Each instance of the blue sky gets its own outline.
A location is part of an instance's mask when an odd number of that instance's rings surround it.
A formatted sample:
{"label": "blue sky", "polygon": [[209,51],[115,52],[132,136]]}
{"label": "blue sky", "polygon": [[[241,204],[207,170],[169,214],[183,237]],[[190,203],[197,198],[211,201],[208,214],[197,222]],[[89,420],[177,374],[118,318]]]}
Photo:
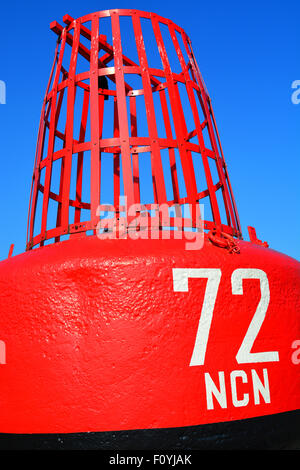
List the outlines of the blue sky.
{"label": "blue sky", "polygon": [[268,242],[271,248],[300,260],[300,181],[300,106],[292,103],[292,81],[300,80],[299,59],[299,25],[300,1],[254,0],[250,2],[222,1],[203,2],[194,0],[182,2],[167,0],[163,2],[130,1],[104,2],[60,1],[54,0],[50,2],[18,1],[1,4],[0,27],[0,80],[6,84],[6,104],[0,104],[0,148],[1,170],[0,199],[2,203],[0,259],[6,259],[11,242],[15,244],[15,254],[24,252],[29,194],[40,111],[53,57],[56,37],[49,29],[50,21],[61,21],[66,12],[75,18],[98,10],[114,8],[130,8],[156,12],[182,26],[191,38],[196,58],[211,97],[242,226],[244,239],[248,240],[247,225],[254,226],[260,239]]}

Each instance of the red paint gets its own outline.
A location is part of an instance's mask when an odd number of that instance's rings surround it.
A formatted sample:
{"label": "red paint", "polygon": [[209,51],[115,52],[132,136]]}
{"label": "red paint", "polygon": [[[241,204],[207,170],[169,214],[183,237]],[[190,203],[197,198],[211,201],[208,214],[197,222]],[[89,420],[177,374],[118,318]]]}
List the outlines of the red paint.
{"label": "red paint", "polygon": [[[51,245],[3,261],[0,266],[0,311],[0,338],[6,345],[6,365],[0,365],[1,386],[0,391],[1,415],[0,432],[26,433],[96,431],[181,426],[246,418],[299,409],[299,366],[292,362],[292,344],[299,336],[299,262],[266,248],[240,241],[240,255],[234,255],[205,241],[205,247],[198,252],[184,250],[184,240],[101,240],[92,236]],[[270,290],[270,303],[264,321],[253,346],[253,351],[279,351],[279,362],[255,364],[238,364],[235,357],[260,299],[259,280],[244,280],[244,295],[233,295],[230,281],[233,270],[240,267],[260,268],[268,275]],[[204,279],[189,279],[189,293],[173,291],[172,268],[220,268],[222,272],[207,348],[204,366],[189,366],[194,345],[206,284]],[[218,371],[224,371],[227,393],[227,408],[223,409],[215,402],[215,410],[207,410],[203,374],[207,371],[218,385]],[[263,379],[263,369],[268,369],[271,403],[254,404],[251,376],[251,368]],[[237,378],[238,400],[249,392],[249,405],[235,408],[231,401],[229,374],[235,370],[244,370],[248,376],[248,384]]]}
{"label": "red paint", "polygon": [[[60,433],[178,427],[242,419],[300,409],[298,348],[300,300],[299,296],[300,266],[297,261],[267,248],[267,244],[257,239],[254,228],[250,229],[251,243],[242,240],[239,220],[210,100],[186,33],[174,23],[157,15],[133,10],[106,10],[74,20],[66,14],[64,27],[55,22],[50,27],[59,37],[42,109],[30,199],[26,253],[0,262],[0,433]],[[168,232],[159,229],[176,225],[175,215],[168,223],[162,218],[156,232],[160,239],[98,239],[95,234],[100,217],[99,204],[113,204],[116,218],[123,217],[119,195],[126,196],[129,211],[131,203],[142,204],[149,210],[151,203],[176,205],[176,217],[182,221],[181,205],[190,204],[191,214],[185,219],[195,228],[197,207],[207,200],[212,219],[204,217],[205,242],[203,248],[187,250],[183,231],[183,239],[162,239]],[[161,60],[161,69],[149,68],[149,57],[143,36],[142,21],[148,21],[154,35],[156,48]],[[120,25],[124,15],[131,21],[138,63],[126,56]],[[142,176],[148,152],[151,160],[149,175],[152,197],[145,198]],[[181,69],[175,73],[162,31],[165,27]],[[145,102],[147,130],[141,136],[138,100],[142,96]],[[111,136],[103,136],[107,106],[111,106]],[[103,191],[108,180],[113,187],[111,201],[103,200]],[[109,78],[111,89],[99,88],[99,77]],[[140,79],[142,88],[133,89],[127,77]],[[112,34],[105,36],[101,28],[104,20],[108,21]],[[163,159],[165,151],[170,183],[168,188]],[[77,71],[77,66],[80,59],[86,60],[86,70]],[[70,46],[70,61],[65,65],[65,53]],[[215,397],[208,395],[209,383],[215,390]],[[108,156],[112,163],[110,173],[105,167]],[[138,235],[152,237],[153,233],[141,230]],[[161,120],[157,116],[157,102],[161,107]],[[254,361],[264,353],[263,363]],[[187,116],[194,119],[189,129]],[[61,241],[64,235],[70,236],[69,241]],[[245,273],[253,278],[241,280]],[[45,241],[55,243],[45,247]],[[112,44],[106,41],[112,35]],[[94,235],[86,236],[89,229]]]}
{"label": "red paint", "polygon": [[[75,20],[67,14],[64,18],[65,27],[55,22],[51,23],[51,29],[60,39],[45,95],[40,123],[30,201],[27,235],[27,250],[44,245],[46,240],[60,241],[61,237],[69,233],[79,233],[96,229],[99,218],[97,211],[99,205],[113,204],[117,213],[121,205],[119,198],[122,182],[128,205],[142,204],[149,209],[151,203],[174,205],[190,204],[193,212],[187,217],[195,228],[197,220],[195,215],[196,207],[203,203],[211,211],[212,221],[204,212],[204,227],[208,230],[215,229],[241,239],[241,228],[210,99],[196,62],[190,40],[182,28],[170,21],[155,14],[134,10],[108,10],[90,14]],[[127,46],[121,26],[123,19],[131,24],[133,48],[130,52],[138,58],[137,63],[123,53]],[[151,163],[148,179],[147,197],[143,196],[146,185],[143,169],[149,153]],[[156,53],[161,62],[160,68],[150,67],[151,55]],[[103,196],[108,180],[113,187],[110,201]],[[143,26],[146,21],[153,35],[151,48]],[[108,89],[99,88],[99,77],[107,77],[109,84]],[[107,119],[111,119],[109,135],[103,134]],[[104,28],[108,28],[111,45],[101,33]],[[105,162],[114,160],[113,170],[108,171]],[[53,168],[61,165],[59,179]],[[144,101],[145,115],[141,112],[140,99]],[[40,215],[38,206],[39,197],[43,203]],[[203,176],[198,170],[203,166]],[[177,212],[183,217],[178,206]],[[88,170],[88,178],[83,177]]]}

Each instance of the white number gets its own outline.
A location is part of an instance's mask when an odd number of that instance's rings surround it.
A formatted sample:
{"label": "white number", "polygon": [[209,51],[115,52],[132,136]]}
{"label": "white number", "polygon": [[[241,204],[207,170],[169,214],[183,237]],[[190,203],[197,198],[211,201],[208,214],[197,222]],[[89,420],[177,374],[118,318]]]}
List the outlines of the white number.
{"label": "white number", "polygon": [[200,318],[193,352],[190,363],[190,366],[196,366],[204,364],[206,350],[211,323],[218,289],[221,277],[221,269],[200,269],[173,268],[173,288],[175,292],[188,292],[188,278],[207,278],[207,283]]}
{"label": "white number", "polygon": [[259,279],[260,283],[261,297],[255,313],[250,324],[236,357],[238,363],[268,362],[279,361],[279,355],[277,351],[250,353],[251,349],[265,318],[270,299],[270,293],[268,279],[266,274],[264,271],[257,269],[236,269],[232,274],[231,280],[232,288],[232,293],[235,295],[243,295],[243,286],[242,279]]}
{"label": "white number", "polygon": [[[202,278],[207,279],[206,289],[199,321],[194,348],[190,362],[190,366],[198,366],[204,364],[207,345],[218,289],[222,273],[220,269],[206,268],[175,268],[172,270],[173,276],[173,290],[176,292],[188,292],[188,278]],[[231,280],[232,288],[232,295],[243,295],[243,279],[260,279],[261,298],[243,341],[237,354],[236,359],[238,363],[268,362],[279,361],[279,355],[277,351],[251,353],[251,349],[258,334],[264,320],[270,299],[270,293],[267,275],[264,271],[257,269],[244,269],[240,268],[235,270],[232,274]]]}

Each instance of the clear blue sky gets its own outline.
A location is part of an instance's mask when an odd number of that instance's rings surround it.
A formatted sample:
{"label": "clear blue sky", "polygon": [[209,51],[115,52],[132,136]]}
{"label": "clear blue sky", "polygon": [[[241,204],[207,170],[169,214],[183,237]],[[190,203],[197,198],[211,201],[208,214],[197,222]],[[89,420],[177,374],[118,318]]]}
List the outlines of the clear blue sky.
{"label": "clear blue sky", "polygon": [[11,243],[15,244],[15,255],[24,251],[29,194],[40,111],[54,51],[56,36],[48,29],[52,20],[60,22],[66,13],[76,17],[100,10],[115,8],[131,8],[156,12],[182,26],[190,37],[197,60],[212,100],[242,226],[244,238],[248,240],[247,225],[255,226],[259,239],[268,241],[271,248],[300,260],[300,139],[300,106],[292,103],[292,81],[300,79],[299,54],[299,32],[300,2],[296,0],[253,0],[249,2],[234,1],[168,0],[152,3],[146,0],[105,2],[70,0],[34,1],[1,2],[0,27],[0,79],[6,83],[6,105],[0,104],[0,148],[1,170],[0,174],[1,226],[0,260],[6,258]]}

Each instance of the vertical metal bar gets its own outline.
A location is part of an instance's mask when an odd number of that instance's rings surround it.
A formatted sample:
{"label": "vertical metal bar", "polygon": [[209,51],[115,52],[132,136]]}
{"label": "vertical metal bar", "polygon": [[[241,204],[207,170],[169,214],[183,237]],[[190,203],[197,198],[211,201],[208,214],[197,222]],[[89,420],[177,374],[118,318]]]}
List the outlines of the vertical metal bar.
{"label": "vertical metal bar", "polygon": [[142,81],[143,85],[147,119],[150,141],[151,154],[152,170],[154,186],[154,191],[157,197],[157,202],[161,204],[167,201],[164,177],[159,144],[154,105],[149,70],[144,43],[140,21],[140,17],[138,16],[138,12],[134,11],[132,18],[136,44],[140,64]]}
{"label": "vertical metal bar", "polygon": [[[57,126],[61,110],[63,100],[66,88],[63,88],[59,93],[59,94],[57,102],[56,112],[55,121],[55,129],[57,129]],[[63,74],[63,80],[65,80],[67,78],[65,74]]]}
{"label": "vertical metal bar", "polygon": [[[140,204],[140,192],[139,169],[139,155],[140,154],[132,152],[133,174],[134,194],[136,202]],[[137,137],[137,122],[136,101],[136,97],[134,96],[130,96],[130,111],[131,133],[131,137]]]}
{"label": "vertical metal bar", "polygon": [[[80,129],[79,138],[79,143],[84,142],[85,138],[87,121],[88,114],[89,100],[89,91],[84,89],[84,94],[82,112]],[[83,160],[84,152],[79,152],[77,162],[77,168],[76,191],[76,201],[81,202],[82,192],[82,186],[83,164]],[[74,223],[80,222],[81,214],[81,207],[75,207]]]}
{"label": "vertical metal bar", "polygon": [[42,242],[46,235],[47,222],[47,218],[49,199],[50,186],[51,182],[52,170],[52,165],[54,146],[56,125],[56,112],[57,90],[59,78],[65,46],[66,32],[64,31],[62,39],[62,43],[55,75],[54,80],[52,91],[53,93],[51,99],[51,109],[50,120],[49,135],[48,144],[47,161],[45,178],[43,198],[42,217],[41,228],[41,232]]}
{"label": "vertical metal bar", "polygon": [[[104,110],[104,95],[99,93],[98,98],[99,120],[99,143],[100,144],[102,137],[103,128]],[[100,187],[99,189],[100,193],[100,200],[99,205],[101,202],[101,147],[99,144],[99,169],[98,175]]]}
{"label": "vertical metal bar", "polygon": [[[178,83],[174,84],[174,90],[178,105],[178,112],[177,119],[181,122],[181,126],[184,131],[184,135],[186,136],[188,135],[188,131],[186,123],[180,95],[178,87]],[[186,150],[186,158],[190,167],[191,167],[191,171],[193,176],[193,180],[196,187],[196,183],[194,167],[192,157],[191,151],[187,149]],[[196,222],[196,205],[198,197],[196,195],[195,200],[193,200],[189,201],[189,206],[192,210],[191,216],[192,222],[194,225]],[[197,190],[196,188],[196,192],[197,194]]]}
{"label": "vertical metal bar", "polygon": [[[63,157],[61,159],[60,184],[59,193],[59,201],[58,206],[56,223],[56,227],[61,227],[61,206],[62,208],[61,200],[63,187],[64,177],[64,173],[65,161]],[[55,242],[61,241],[60,240],[60,236],[58,236],[55,238]]]}
{"label": "vertical metal bar", "polygon": [[[59,199],[57,213],[56,224],[56,228],[61,227],[61,211],[62,205],[61,201],[62,197],[62,192],[64,177],[64,158],[62,155],[61,160],[60,185],[59,192]],[[55,126],[57,127],[57,124],[59,119],[59,115],[62,103],[66,88],[63,88],[59,96],[58,104],[56,112],[56,122]],[[67,72],[63,70],[63,80],[67,79]],[[64,146],[66,145],[65,144],[66,122],[65,124],[64,135]],[[61,241],[60,240],[60,236],[56,236],[58,237],[55,237],[55,242]]]}
{"label": "vertical metal bar", "polygon": [[171,69],[159,26],[159,22],[156,15],[151,14],[151,19],[154,32],[164,70],[166,81],[168,88],[175,130],[179,148],[179,152],[184,176],[186,189],[189,200],[194,206],[197,200],[197,189],[194,171],[193,170],[193,166],[190,155],[186,152],[185,130],[182,125],[182,122],[177,118],[181,103],[179,103],[176,91]]}
{"label": "vertical metal bar", "polygon": [[[215,193],[213,181],[211,175],[206,148],[203,137],[202,130],[199,117],[197,111],[197,107],[193,90],[192,90],[189,76],[188,71],[186,66],[185,70],[185,74],[187,83],[187,88],[194,116],[200,149],[207,182],[213,217],[215,223],[219,228],[221,225],[221,219],[218,204]],[[200,105],[205,101],[205,89],[200,87],[200,96],[203,96],[203,100]],[[187,49],[186,38],[183,34],[183,41]],[[207,119],[207,114],[203,108],[205,119]],[[187,51],[188,56],[190,60],[190,55],[188,49]],[[181,54],[181,59],[184,62],[183,56]],[[177,52],[179,52],[178,49],[177,47]],[[180,53],[181,51],[179,47]],[[174,34],[173,39],[174,41]]]}
{"label": "vertical metal bar", "polygon": [[[173,192],[174,202],[179,203],[180,196],[179,193],[178,177],[177,176],[176,162],[174,148],[169,147],[169,157],[171,176]],[[166,97],[165,89],[159,91],[160,100],[161,104],[167,139],[171,139],[173,138],[172,134],[172,130],[171,126]],[[177,205],[175,210],[178,210]]]}
{"label": "vertical metal bar", "polygon": [[74,22],[74,31],[72,49],[69,71],[68,78],[67,114],[66,120],[65,143],[64,168],[64,174],[62,192],[61,223],[63,232],[68,234],[69,216],[69,208],[70,192],[71,176],[73,152],[73,138],[74,116],[75,90],[76,86],[75,81],[75,77],[79,43],[80,37],[80,22],[76,20]]}
{"label": "vertical metal bar", "polygon": [[222,157],[225,176],[227,180],[228,184],[229,192],[233,206],[236,223],[239,234],[241,237],[241,226],[237,209],[232,189],[230,179],[228,174],[227,167],[224,156],[220,138],[215,118],[213,109],[209,100],[209,105],[213,123],[214,124],[214,128],[216,133]]}
{"label": "vertical metal bar", "polygon": [[[26,242],[27,244],[33,235],[35,213],[36,209],[37,195],[37,190],[39,182],[39,171],[38,166],[40,163],[42,153],[42,149],[41,145],[44,139],[45,125],[44,116],[45,118],[45,110],[47,99],[48,92],[49,90],[53,75],[55,66],[55,62],[57,61],[58,49],[60,41],[58,38],[55,50],[54,58],[46,90],[40,117],[36,149],[35,155],[34,168],[31,185],[29,200],[29,206],[27,222],[26,237]],[[29,233],[29,228],[31,224],[30,236]]]}
{"label": "vertical metal bar", "polygon": [[[235,230],[237,230],[236,224],[236,220],[234,215],[233,210],[223,169],[223,162],[219,154],[211,119],[211,114],[208,108],[208,94],[193,54],[192,49],[190,50],[188,46],[188,40],[185,34],[182,36],[183,40],[191,65],[198,80],[198,84],[200,88],[200,92],[203,99],[204,112],[207,123],[210,138],[213,150],[215,154],[217,168],[220,178],[222,184],[224,204],[227,215],[229,210],[231,221]],[[230,225],[230,220],[228,220],[228,224]],[[191,46],[189,42],[190,48]]]}
{"label": "vertical metal bar", "polygon": [[[120,154],[118,153],[114,153],[113,157],[114,167],[114,176],[113,180],[114,188],[114,206],[116,209],[116,213],[120,212],[119,211],[120,193]],[[118,112],[117,101],[115,97],[114,100],[114,129],[113,134],[115,138],[119,137],[119,123]]]}
{"label": "vertical metal bar", "polygon": [[122,159],[122,169],[124,185],[124,190],[128,206],[130,206],[135,203],[133,184],[133,180],[130,148],[129,143],[129,137],[128,122],[125,89],[121,40],[120,31],[119,14],[115,11],[111,11],[111,18],[112,30],[115,73],[117,100],[120,138],[120,143]]}
{"label": "vertical metal bar", "polygon": [[12,257],[14,248],[14,244],[11,244],[10,247],[8,255],[8,258]]}
{"label": "vertical metal bar", "polygon": [[99,31],[99,19],[98,15],[92,15],[91,42],[90,65],[90,108],[91,130],[91,182],[90,186],[91,196],[91,221],[96,227],[97,219],[97,209],[100,203],[100,149],[99,116],[98,79]]}
{"label": "vertical metal bar", "polygon": [[[203,160],[207,160],[206,153],[205,143],[203,138],[201,125],[198,113],[195,99],[187,66],[184,59],[182,52],[177,39],[173,24],[169,22],[168,26],[173,43],[184,74],[187,92],[193,116],[199,144]],[[212,180],[211,181],[210,169],[206,176],[213,215],[216,222],[219,226],[221,222],[217,200],[216,198]],[[209,167],[208,162],[205,162],[205,167],[208,168]]]}

